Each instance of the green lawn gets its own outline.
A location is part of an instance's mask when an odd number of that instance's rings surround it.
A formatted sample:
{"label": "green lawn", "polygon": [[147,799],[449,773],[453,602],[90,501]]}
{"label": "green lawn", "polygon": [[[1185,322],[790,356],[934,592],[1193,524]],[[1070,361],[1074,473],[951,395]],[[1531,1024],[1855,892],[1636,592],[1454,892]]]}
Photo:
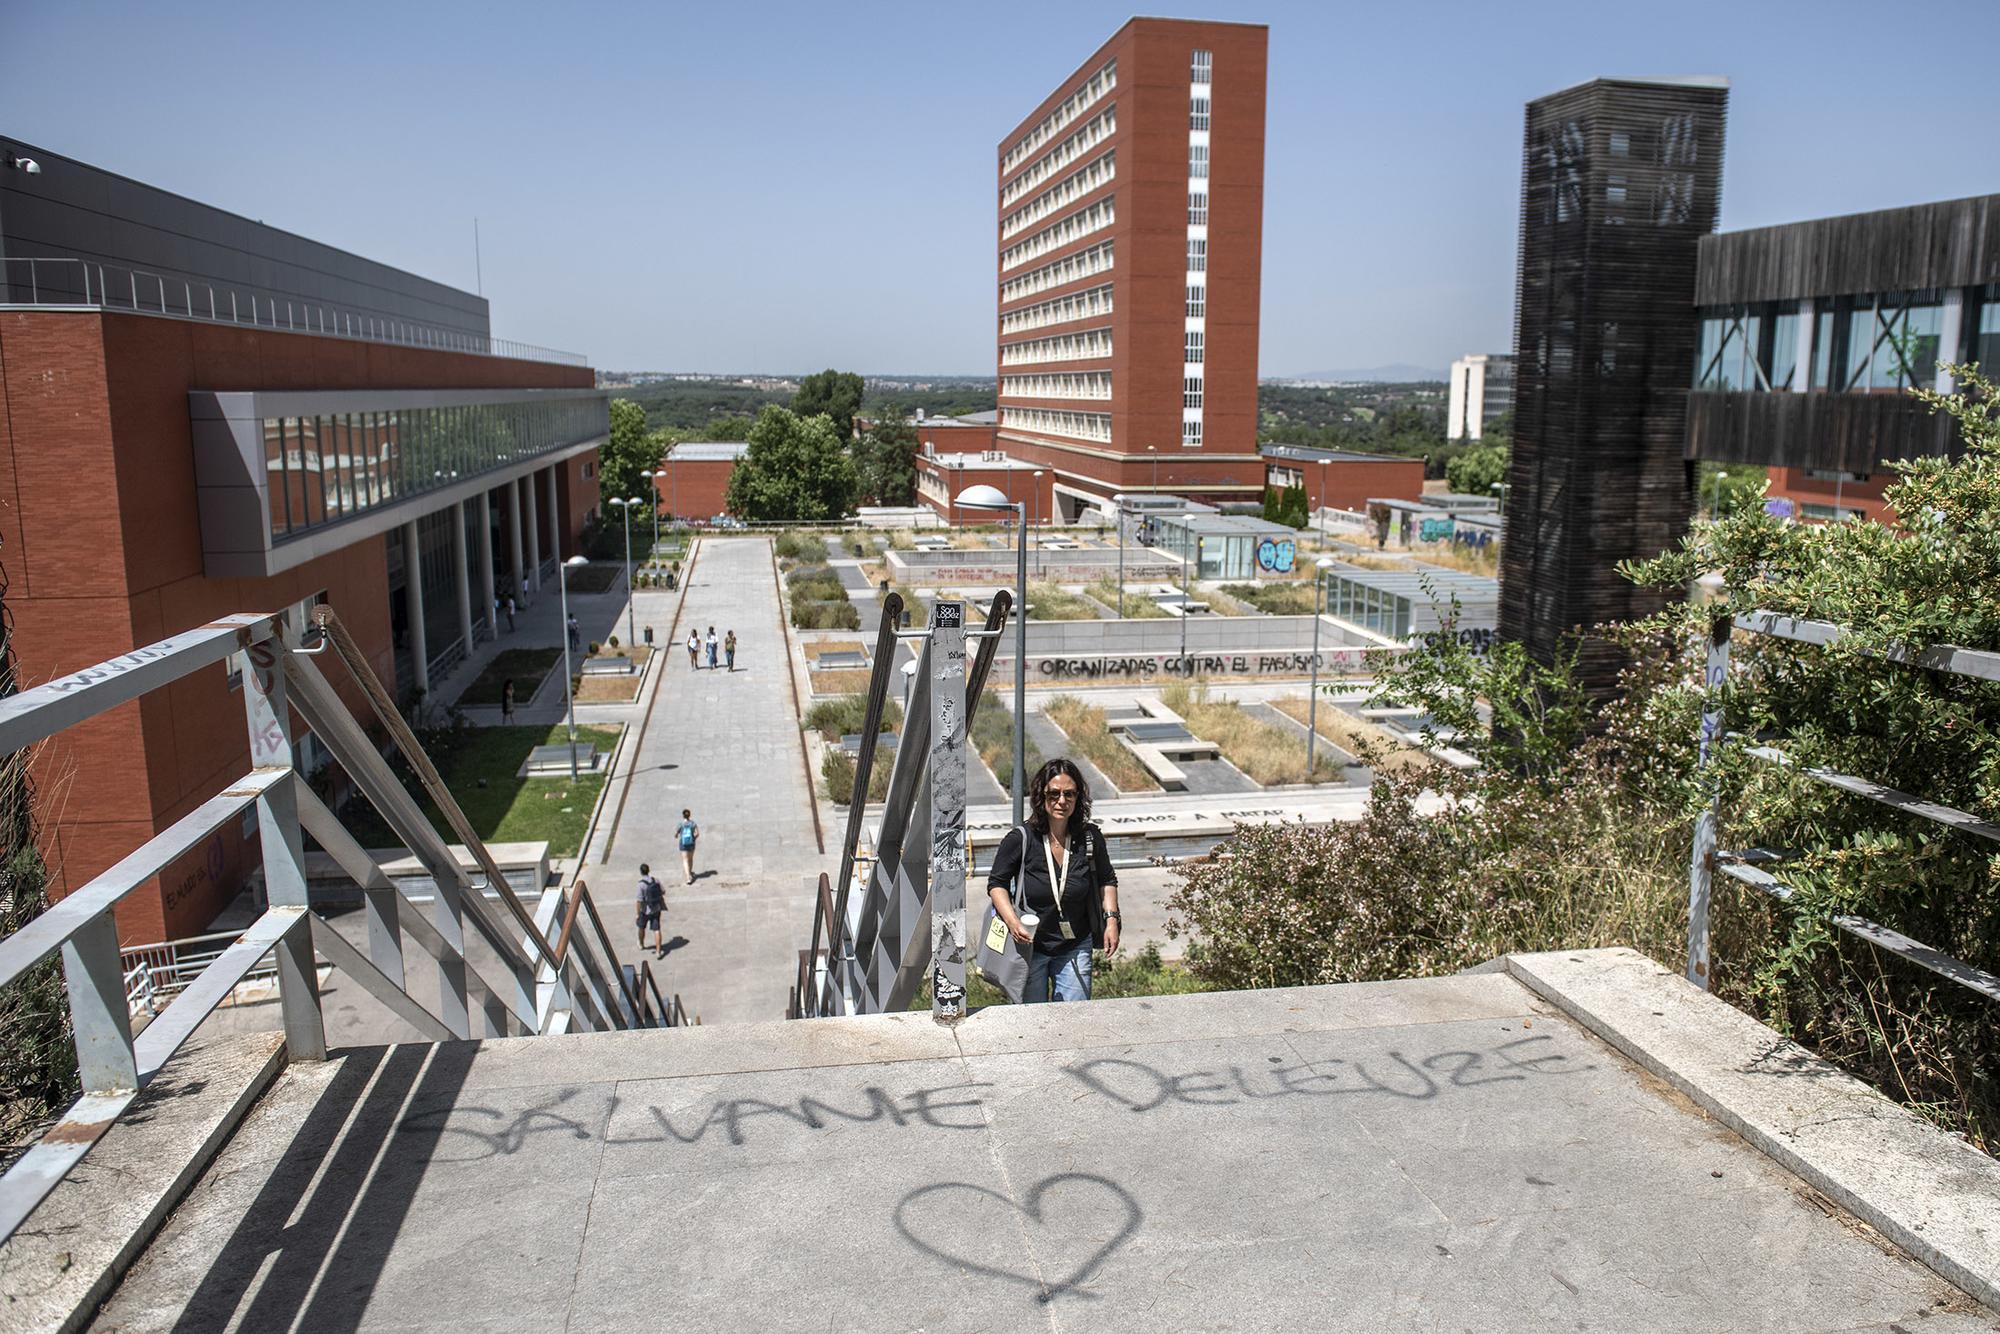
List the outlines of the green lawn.
{"label": "green lawn", "polygon": [[[521,726],[464,729],[451,734],[433,734],[431,756],[452,795],[484,842],[548,842],[551,857],[572,856],[579,850],[592,809],[605,784],[610,752],[622,729],[617,726],[579,726],[579,741],[595,742],[604,759],[597,774],[582,776],[573,784],[567,777],[522,779],[514,776],[534,745],[563,743],[566,729],[561,725],[549,728]],[[396,847],[402,843],[362,797],[355,797],[343,812],[349,828],[366,848]],[[448,842],[456,841],[438,812],[411,777],[404,775],[404,783]]]}
{"label": "green lawn", "polygon": [[571,571],[567,576],[567,586],[571,593],[594,594],[607,592],[623,577],[624,565],[622,561],[594,563]]}
{"label": "green lawn", "polygon": [[516,707],[522,707],[532,698],[545,675],[562,657],[561,648],[534,648],[530,649],[508,649],[501,652],[462,693],[458,701],[460,707],[482,705],[499,706],[504,682],[511,677],[515,680]]}

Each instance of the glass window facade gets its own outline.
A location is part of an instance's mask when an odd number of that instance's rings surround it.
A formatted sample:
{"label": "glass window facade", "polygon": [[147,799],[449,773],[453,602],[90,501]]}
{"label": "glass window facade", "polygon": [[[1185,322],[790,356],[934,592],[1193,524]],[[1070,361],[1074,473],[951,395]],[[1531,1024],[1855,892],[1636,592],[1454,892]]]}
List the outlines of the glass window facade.
{"label": "glass window facade", "polygon": [[567,400],[430,407],[266,418],[262,422],[269,496],[268,519],[274,543],[520,460],[602,438],[608,431],[608,406],[602,398],[592,395]]}
{"label": "glass window facade", "polygon": [[1411,622],[1411,603],[1409,599],[1330,572],[1326,578],[1327,612],[1335,617],[1388,638],[1402,640],[1409,638]]}
{"label": "glass window facade", "polygon": [[[1811,390],[1837,392],[1896,392],[1932,387],[1941,360],[1977,359],[1982,351],[1981,321],[1993,320],[1993,352],[2000,352],[2000,312],[1972,293],[1958,348],[1942,347],[1946,324],[1943,293],[1929,290],[1831,297],[1817,302],[1812,321],[1807,385]],[[1795,388],[1803,315],[1796,302],[1705,308],[1700,315],[1695,388],[1716,391],[1786,391]]]}

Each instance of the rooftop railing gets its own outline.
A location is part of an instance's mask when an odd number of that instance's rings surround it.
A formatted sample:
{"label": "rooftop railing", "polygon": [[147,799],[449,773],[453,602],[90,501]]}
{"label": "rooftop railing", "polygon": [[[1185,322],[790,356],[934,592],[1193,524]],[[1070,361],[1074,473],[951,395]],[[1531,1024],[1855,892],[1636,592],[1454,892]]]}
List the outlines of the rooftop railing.
{"label": "rooftop railing", "polygon": [[7,257],[3,263],[0,303],[55,308],[107,310],[257,327],[274,330],[578,367],[590,365],[585,355],[451,329],[342,310],[319,303],[204,283],[115,265],[64,257]]}
{"label": "rooftop railing", "polygon": [[[619,962],[586,884],[547,887],[532,910],[517,895],[331,606],[318,606],[307,628],[290,622],[289,613],[232,615],[0,701],[0,754],[22,751],[68,728],[241,653],[250,770],[0,942],[0,988],[61,955],[83,1094],[0,1178],[0,1242],[13,1234],[119,1118],[214,1009],[273,955],[288,1054],[292,1060],[324,1060],[328,1047],[319,991],[316,954],[430,1041],[686,1024],[686,1007],[663,996],[649,968],[634,976]],[[136,1038],[129,1020],[134,1001],[159,1000],[122,960],[113,913],[118,904],[224,825],[255,809],[268,907],[208,957]],[[435,886],[428,913],[412,902],[296,770],[290,716],[300,717],[422,866]],[[309,909],[303,836],[306,832],[362,890],[367,944],[358,946]],[[468,871],[318,666],[328,656],[340,659],[361,689],[369,711],[475,865]],[[406,943],[430,958],[436,978],[434,1006],[410,993],[407,969],[418,961]],[[468,935],[481,939],[497,963],[488,977],[467,953]]]}

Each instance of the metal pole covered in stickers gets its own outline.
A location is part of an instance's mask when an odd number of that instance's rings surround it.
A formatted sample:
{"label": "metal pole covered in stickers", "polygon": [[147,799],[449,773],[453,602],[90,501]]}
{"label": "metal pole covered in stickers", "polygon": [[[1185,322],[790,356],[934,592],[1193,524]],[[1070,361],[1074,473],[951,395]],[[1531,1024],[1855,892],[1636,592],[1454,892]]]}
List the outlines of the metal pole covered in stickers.
{"label": "metal pole covered in stickers", "polygon": [[940,600],[933,605],[930,636],[932,726],[930,732],[931,855],[930,876],[932,937],[932,1014],[938,1022],[957,1020],[966,1014],[966,795],[967,789],[966,664],[964,602]]}

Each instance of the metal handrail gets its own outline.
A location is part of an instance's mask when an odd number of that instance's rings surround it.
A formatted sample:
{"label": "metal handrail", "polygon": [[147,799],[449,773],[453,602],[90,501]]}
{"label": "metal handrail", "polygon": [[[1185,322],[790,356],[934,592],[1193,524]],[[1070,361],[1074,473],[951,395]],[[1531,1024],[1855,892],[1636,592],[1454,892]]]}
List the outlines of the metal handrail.
{"label": "metal handrail", "polygon": [[[26,266],[28,302],[12,301],[18,281],[9,275],[17,270],[0,267],[0,304],[75,309],[98,309],[230,324],[434,350],[583,367],[590,365],[586,355],[435,326],[345,311],[296,299],[250,291],[247,314],[235,286],[219,290],[214,284],[72,257],[5,257],[4,266]],[[45,266],[71,266],[72,281],[44,283],[41,269]]]}
{"label": "metal handrail", "polygon": [[[487,883],[476,886],[317,666],[313,650],[301,650],[286,614],[232,615],[0,701],[0,752],[19,750],[240,652],[251,766],[248,772],[0,941],[0,987],[61,953],[83,1094],[0,1178],[0,1242],[11,1236],[119,1118],[212,1011],[269,956],[274,956],[288,1054],[294,1061],[324,1060],[326,1045],[316,954],[432,1040],[473,1037],[475,1014],[494,1035],[544,1032],[538,997],[545,976],[556,990],[550,1016],[580,1014],[603,1027],[636,1027],[646,1015],[624,978],[586,885],[574,885],[562,939],[554,944],[526,911],[336,617],[324,607],[316,620],[435,803],[470,850]],[[135,989],[121,957],[114,914],[121,901],[254,806],[269,906],[208,963],[135,1039],[130,1021]],[[296,711],[429,872],[435,884],[429,921],[298,774],[289,718]],[[310,912],[303,837],[307,832],[361,888],[369,919],[366,953]],[[439,978],[437,1011],[412,996],[405,985],[405,936],[433,958]],[[492,949],[513,984],[498,989],[482,979],[465,952],[468,924]],[[480,889],[491,889],[522,932],[513,936]],[[687,1021],[677,996],[659,1005],[669,1023]],[[574,996],[579,1009],[559,1004],[563,991]]]}
{"label": "metal handrail", "polygon": [[[1705,989],[1710,985],[1709,916],[1713,877],[1718,872],[1781,902],[1792,902],[1797,891],[1761,867],[1787,858],[1769,849],[1723,850],[1718,847],[1719,794],[1711,781],[1710,804],[1697,815],[1690,864],[1688,979]],[[1733,631],[1826,647],[1852,633],[1838,624],[1756,610],[1735,618],[1719,617],[1711,622],[1708,639],[1698,769],[1712,773],[1717,751],[1732,738],[1724,729],[1721,692],[1729,677]],[[2000,825],[1866,778],[1818,767],[1800,768],[1780,747],[1758,744],[1743,747],[1743,754],[1766,764],[1793,769],[1812,781],[1948,828],[2000,842]],[[2000,976],[1945,954],[1888,927],[1853,914],[1832,914],[1834,927],[1999,1003]],[[1889,664],[2000,682],[2000,653],[1943,644],[1916,651],[1897,644],[1876,655]]]}
{"label": "metal handrail", "polygon": [[[792,1018],[836,1014],[848,995],[847,954],[872,955],[885,920],[886,899],[898,871],[909,824],[919,800],[928,758],[928,681],[922,665],[928,661],[928,641],[922,649],[903,734],[893,761],[876,856],[868,869],[862,909],[850,929],[849,908],[867,790],[858,764],[848,829],[843,843],[840,879],[829,899],[824,890],[816,899],[812,946],[802,962],[802,970],[787,1012]],[[968,735],[1000,644],[1000,631],[1014,606],[1010,589],[996,591],[966,679]],[[864,725],[861,747],[872,763],[874,745],[879,736],[879,717],[892,672],[895,619],[889,613],[900,612],[900,600],[893,594],[886,600],[865,714],[875,725]],[[825,927],[824,970],[820,970],[822,923]]]}

